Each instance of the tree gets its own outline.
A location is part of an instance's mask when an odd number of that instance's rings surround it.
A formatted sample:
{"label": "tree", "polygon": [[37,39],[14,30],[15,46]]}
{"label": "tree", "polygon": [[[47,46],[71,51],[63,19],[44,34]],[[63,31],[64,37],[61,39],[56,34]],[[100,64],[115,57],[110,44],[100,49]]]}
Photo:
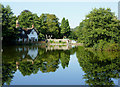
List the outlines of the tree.
{"label": "tree", "polygon": [[3,42],[6,41],[14,41],[15,39],[16,37],[17,39],[17,33],[19,32],[15,31],[16,27],[15,29],[16,25],[16,18],[17,20],[16,16],[13,16],[13,13],[9,5],[8,4],[5,8],[3,5],[1,5],[2,9],[2,32]]}
{"label": "tree", "polygon": [[45,14],[42,14],[39,18],[38,20],[40,24],[37,23],[39,27],[37,29],[39,33],[38,37],[39,35],[39,39],[45,39],[46,34],[47,30],[46,19],[45,21],[46,17]]}
{"label": "tree", "polygon": [[77,32],[79,28],[79,26],[75,27],[73,30],[72,28],[69,36],[70,39],[77,40],[78,39]]}
{"label": "tree", "polygon": [[20,27],[28,28],[33,26],[31,25],[33,24],[37,25],[35,24],[38,23],[38,18],[37,14],[34,14],[28,10],[24,10],[24,12],[23,10],[19,16],[18,15],[18,20],[20,24]]}
{"label": "tree", "polygon": [[66,36],[68,38],[70,34],[70,28],[68,18],[66,21],[65,18],[63,18],[61,24],[60,28],[61,26],[61,32],[62,36]]}
{"label": "tree", "polygon": [[86,46],[92,47],[93,46],[96,44],[98,44],[102,39],[102,41],[106,41],[110,43],[117,43],[119,42],[120,34],[120,30],[119,26],[120,28],[119,22],[116,18],[114,14],[114,13],[111,12],[111,9],[107,8],[107,9],[102,8],[96,9],[97,8],[93,9],[88,15],[87,14],[85,20],[83,20],[80,24],[79,29],[80,27],[79,32],[81,32],[80,35],[81,33],[83,34],[79,36],[79,40],[83,40],[81,41],[84,42]]}
{"label": "tree", "polygon": [[60,31],[58,19],[54,14],[42,14],[39,19],[40,22],[41,20],[41,28],[39,30],[44,36],[48,35],[46,36],[52,35],[52,38],[59,38],[60,35],[59,34]]}

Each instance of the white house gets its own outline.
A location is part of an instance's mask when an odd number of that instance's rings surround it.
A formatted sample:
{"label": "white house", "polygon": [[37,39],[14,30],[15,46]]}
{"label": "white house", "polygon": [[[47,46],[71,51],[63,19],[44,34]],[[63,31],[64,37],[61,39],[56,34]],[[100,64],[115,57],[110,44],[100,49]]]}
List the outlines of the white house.
{"label": "white house", "polygon": [[24,29],[26,28],[21,28],[19,27],[19,23],[17,19],[16,24],[16,28],[19,28],[19,32],[21,32],[17,35],[20,37],[16,40],[19,42],[31,42],[38,41],[38,34],[34,27],[34,25],[32,25],[32,28],[28,28]]}
{"label": "white house", "polygon": [[38,41],[38,36],[36,31],[34,30],[36,29],[32,29],[30,33],[26,35],[28,35],[28,40],[34,41]]}

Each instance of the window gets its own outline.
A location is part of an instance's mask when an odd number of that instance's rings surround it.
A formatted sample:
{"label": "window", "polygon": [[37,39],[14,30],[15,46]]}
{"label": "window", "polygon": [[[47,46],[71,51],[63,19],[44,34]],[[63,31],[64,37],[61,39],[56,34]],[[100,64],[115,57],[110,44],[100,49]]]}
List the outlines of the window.
{"label": "window", "polygon": [[22,30],[22,34],[25,34],[24,30],[23,32]]}

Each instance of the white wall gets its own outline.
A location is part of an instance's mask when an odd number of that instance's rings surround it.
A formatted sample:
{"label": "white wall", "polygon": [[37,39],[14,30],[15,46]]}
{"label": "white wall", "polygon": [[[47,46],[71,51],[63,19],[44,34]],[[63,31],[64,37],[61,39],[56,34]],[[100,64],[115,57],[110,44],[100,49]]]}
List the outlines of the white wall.
{"label": "white wall", "polygon": [[38,37],[37,32],[33,29],[29,35],[28,36],[29,39],[33,38],[32,37],[36,39],[38,42]]}

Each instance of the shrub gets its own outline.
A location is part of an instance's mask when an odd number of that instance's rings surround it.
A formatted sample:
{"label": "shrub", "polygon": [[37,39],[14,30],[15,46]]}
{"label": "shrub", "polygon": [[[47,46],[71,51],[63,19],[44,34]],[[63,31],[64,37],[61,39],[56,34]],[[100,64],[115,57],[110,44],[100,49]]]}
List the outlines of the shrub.
{"label": "shrub", "polygon": [[116,43],[112,43],[104,41],[100,40],[102,41],[99,41],[99,43],[94,45],[93,47],[95,51],[96,50],[107,51],[120,51],[120,45]]}
{"label": "shrub", "polygon": [[106,43],[104,46],[104,50],[109,51],[119,51],[120,49],[120,48],[119,44],[113,43]]}
{"label": "shrub", "polygon": [[50,40],[50,43],[54,43],[54,41]]}
{"label": "shrub", "polygon": [[59,43],[63,42],[61,41],[60,39]]}

